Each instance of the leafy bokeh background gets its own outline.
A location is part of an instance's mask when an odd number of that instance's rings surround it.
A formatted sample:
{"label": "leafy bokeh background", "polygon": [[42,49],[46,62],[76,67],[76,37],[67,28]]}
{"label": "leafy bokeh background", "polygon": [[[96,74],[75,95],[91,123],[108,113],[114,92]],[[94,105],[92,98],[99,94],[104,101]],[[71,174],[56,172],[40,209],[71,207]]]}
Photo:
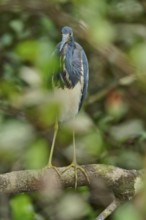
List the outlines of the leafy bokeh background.
{"label": "leafy bokeh background", "polygon": [[[146,61],[146,5],[144,0],[104,0],[100,1],[92,0],[54,0],[31,0],[27,1],[5,0],[0,0],[0,119],[0,173],[23,169],[36,169],[44,167],[47,163],[53,134],[53,125],[58,105],[50,98],[51,91],[47,83],[48,76],[52,72],[55,61],[50,59],[53,50],[61,38],[60,31],[61,27],[67,25],[73,28],[76,40],[82,45],[86,52],[89,61],[90,75],[88,95],[81,111],[74,122],[61,125],[56,144],[53,161],[56,166],[66,166],[72,161],[72,128],[74,127],[76,131],[77,156],[79,164],[98,163],[110,164],[128,169],[140,169],[145,167],[146,121]],[[9,195],[0,194],[0,219],[6,220],[11,219],[16,220],[20,219],[31,220],[57,219],[61,220],[82,219],[93,220],[103,208],[112,201],[111,192],[104,187],[99,193],[96,189],[95,184],[89,189],[82,187],[77,190],[71,189],[63,190],[51,189],[52,193],[45,194],[42,192],[29,194]],[[138,220],[145,217],[145,191],[132,202],[124,204],[110,219],[119,220],[125,219]]]}

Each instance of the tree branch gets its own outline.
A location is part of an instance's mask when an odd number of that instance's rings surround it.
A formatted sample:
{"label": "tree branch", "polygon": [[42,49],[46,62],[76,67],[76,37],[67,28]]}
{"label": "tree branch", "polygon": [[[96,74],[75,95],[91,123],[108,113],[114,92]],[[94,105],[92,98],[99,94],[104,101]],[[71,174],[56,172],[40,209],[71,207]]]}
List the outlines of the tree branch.
{"label": "tree branch", "polygon": [[98,220],[104,220],[105,219],[114,212],[116,208],[120,205],[120,201],[118,200],[114,200],[100,215],[95,219]]}
{"label": "tree branch", "polygon": [[[44,168],[40,170],[34,170],[14,171],[9,173],[1,174],[0,177],[0,192],[7,193],[32,192],[33,191],[42,190],[50,186],[50,181],[53,180],[59,186],[70,187],[74,187],[74,168],[69,168],[66,172],[62,172],[67,168],[65,167],[57,167],[58,171],[60,175],[58,175],[55,169],[50,169]],[[135,195],[139,188],[142,184],[142,176],[143,172],[135,170],[127,170],[112,166],[99,164],[94,164],[90,165],[83,165],[82,168],[85,169],[90,180],[91,186],[93,179],[97,181],[97,188],[98,186],[98,178],[102,178],[110,189],[112,190],[116,197],[122,200],[130,200]],[[79,169],[78,172],[78,186],[85,186],[89,185],[87,180],[83,174]]]}

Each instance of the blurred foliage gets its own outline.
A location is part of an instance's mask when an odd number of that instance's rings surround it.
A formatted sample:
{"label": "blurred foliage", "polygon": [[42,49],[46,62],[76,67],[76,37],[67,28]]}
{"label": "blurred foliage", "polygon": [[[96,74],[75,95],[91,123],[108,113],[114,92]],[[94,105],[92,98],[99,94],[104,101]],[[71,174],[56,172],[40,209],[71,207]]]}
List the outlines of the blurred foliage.
{"label": "blurred foliage", "polygon": [[[26,195],[18,195],[16,196],[12,199],[10,205],[11,203],[12,214],[12,218],[16,220],[23,219],[33,220],[35,216],[35,213],[31,202],[29,197]],[[19,210],[18,208],[19,206]]]}
{"label": "blurred foliage", "polygon": [[[63,0],[47,1],[33,0],[21,2],[13,0],[0,0],[0,112],[0,167],[1,173],[15,170],[41,168],[47,164],[54,128],[55,115],[59,113],[59,104],[51,98],[51,92],[48,81],[49,76],[52,72],[57,60],[51,60],[51,55],[61,38],[60,29],[66,25],[73,27],[75,38],[84,48],[88,56],[90,71],[89,91],[84,107],[75,121],[61,126],[57,139],[53,160],[53,164],[60,166],[69,164],[72,159],[72,128],[75,128],[78,164],[97,163],[111,164],[129,169],[139,169],[145,167],[146,143],[146,65],[145,59],[146,55],[146,5],[144,1],[132,0],[104,0],[100,1],[92,0]],[[50,199],[36,193],[32,195],[26,194],[10,196],[8,200],[0,199],[0,207],[6,206],[0,214],[0,219],[9,219],[7,216],[14,220],[21,219],[31,220],[58,219],[62,220],[69,219],[80,219],[93,220],[101,210],[101,205],[96,196],[89,193],[91,189],[81,188],[76,193],[73,189],[67,190]],[[125,64],[118,58],[121,68],[117,68],[114,62],[118,55],[115,51],[111,58],[107,51],[106,59],[100,53],[101,49],[112,45],[116,46],[127,58],[134,67],[133,75],[138,80],[123,85],[118,82],[128,76],[122,70]],[[108,219],[120,220],[124,219],[133,220],[140,220],[145,208],[140,210],[132,204],[126,204]],[[83,29],[88,30],[87,36],[84,35]]]}
{"label": "blurred foliage", "polygon": [[127,220],[131,219],[136,220],[142,219],[141,218],[140,214],[136,211],[134,206],[130,204],[127,203],[122,206],[115,212],[114,217],[113,219],[116,220],[125,220],[123,219]]}

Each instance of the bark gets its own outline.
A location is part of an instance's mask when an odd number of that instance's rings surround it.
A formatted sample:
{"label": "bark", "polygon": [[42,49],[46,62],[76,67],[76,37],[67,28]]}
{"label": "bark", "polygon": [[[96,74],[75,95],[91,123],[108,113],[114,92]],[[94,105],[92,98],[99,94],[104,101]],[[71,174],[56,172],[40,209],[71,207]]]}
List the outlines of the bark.
{"label": "bark", "polygon": [[[52,168],[44,168],[40,170],[32,170],[14,171],[9,173],[1,174],[0,177],[0,193],[14,193],[27,192],[38,191],[43,190],[52,186],[63,187],[67,188],[68,187],[74,187],[75,182],[74,169],[69,167],[66,171],[66,167],[58,167],[56,173],[56,170]],[[82,167],[86,172],[89,178],[90,182],[89,184],[86,177],[83,172],[78,169],[78,186],[88,186],[92,185],[92,181],[97,182],[97,188],[98,186],[98,179],[102,179],[106,184],[113,192],[116,198],[123,200],[129,200],[134,197],[142,185],[143,179],[142,181],[143,171],[131,170],[127,170],[120,168],[108,165],[96,164],[89,165],[83,165]],[[53,181],[53,183],[50,184],[50,181]]]}

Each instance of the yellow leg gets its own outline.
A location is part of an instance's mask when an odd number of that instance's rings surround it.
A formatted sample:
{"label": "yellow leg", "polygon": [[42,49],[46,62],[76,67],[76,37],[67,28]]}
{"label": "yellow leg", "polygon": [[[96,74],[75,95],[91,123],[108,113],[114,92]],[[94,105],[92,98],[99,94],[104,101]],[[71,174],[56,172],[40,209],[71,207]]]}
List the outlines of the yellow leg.
{"label": "yellow leg", "polygon": [[52,165],[52,161],[55,144],[56,138],[58,131],[58,126],[59,128],[58,123],[58,121],[57,120],[55,121],[54,132],[53,139],[50,152],[49,159],[48,163],[47,168],[52,168],[56,171],[59,176],[60,176],[60,174],[55,166]]}
{"label": "yellow leg", "polygon": [[79,169],[84,175],[88,182],[89,184],[89,178],[86,172],[81,166],[77,164],[76,155],[76,149],[75,138],[75,134],[73,130],[73,159],[72,163],[68,166],[67,166],[63,172],[67,172],[65,171],[72,167],[74,168],[75,182],[75,190],[77,187],[77,170]]}
{"label": "yellow leg", "polygon": [[58,121],[57,120],[55,121],[54,132],[53,139],[50,152],[48,164],[48,167],[52,167],[52,160],[54,149],[56,138],[58,131]]}

